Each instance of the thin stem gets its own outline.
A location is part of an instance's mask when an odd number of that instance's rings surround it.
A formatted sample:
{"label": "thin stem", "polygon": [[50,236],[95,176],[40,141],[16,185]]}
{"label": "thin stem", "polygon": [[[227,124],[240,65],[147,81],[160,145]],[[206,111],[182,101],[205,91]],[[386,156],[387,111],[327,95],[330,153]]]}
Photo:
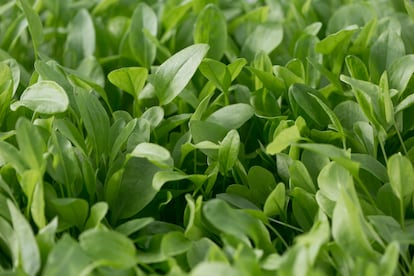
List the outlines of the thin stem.
{"label": "thin stem", "polygon": [[285,239],[283,237],[274,227],[269,224],[267,226],[281,241],[286,248],[287,250],[289,247],[289,246]]}
{"label": "thin stem", "polygon": [[400,223],[403,231],[405,230],[405,226],[404,213],[405,213],[404,210],[405,212],[404,207],[404,203],[402,199],[400,199]]}
{"label": "thin stem", "polygon": [[271,221],[278,224],[288,228],[292,229],[301,233],[305,232],[303,230],[299,228],[283,222],[272,218],[267,218]]}
{"label": "thin stem", "polygon": [[405,155],[408,155],[408,152],[404,142],[400,133],[395,123],[393,125],[396,131],[397,135],[402,147],[403,151]]}
{"label": "thin stem", "polygon": [[380,146],[383,156],[385,163],[387,163],[388,157],[387,157],[384,145],[382,142],[383,141],[379,141]]}

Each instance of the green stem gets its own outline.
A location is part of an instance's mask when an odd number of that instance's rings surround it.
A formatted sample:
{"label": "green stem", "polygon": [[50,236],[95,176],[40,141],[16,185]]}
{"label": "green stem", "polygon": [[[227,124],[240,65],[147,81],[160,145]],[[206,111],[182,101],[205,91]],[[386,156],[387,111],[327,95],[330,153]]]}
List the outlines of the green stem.
{"label": "green stem", "polygon": [[404,204],[403,199],[400,199],[400,222],[403,232],[405,229],[405,224],[404,215],[405,211],[404,208]]}
{"label": "green stem", "polygon": [[287,250],[289,247],[289,245],[280,233],[273,227],[269,224],[267,224],[267,226],[281,241],[286,248]]}
{"label": "green stem", "polygon": [[403,151],[405,155],[408,155],[408,152],[404,142],[400,133],[395,123],[393,125],[396,131],[397,135],[402,147]]}
{"label": "green stem", "polygon": [[278,224],[291,229],[299,232],[301,233],[305,232],[303,230],[299,228],[289,224],[283,222],[272,218],[268,218],[269,220],[270,221],[271,221]]}

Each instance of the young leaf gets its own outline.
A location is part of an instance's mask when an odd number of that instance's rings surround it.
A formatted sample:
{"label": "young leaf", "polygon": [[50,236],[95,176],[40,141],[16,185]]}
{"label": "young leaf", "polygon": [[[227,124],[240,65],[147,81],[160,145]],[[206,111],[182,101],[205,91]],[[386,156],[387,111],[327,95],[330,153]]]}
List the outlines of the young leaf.
{"label": "young leaf", "polygon": [[65,46],[65,65],[69,65],[69,67],[73,67],[78,66],[80,61],[84,58],[93,55],[95,51],[96,45],[96,36],[93,21],[89,12],[85,9],[80,9],[71,21],[69,25],[67,38]]}
{"label": "young leaf", "polygon": [[240,146],[240,137],[237,130],[233,130],[229,131],[221,143],[218,152],[218,156],[219,168],[220,172],[224,175],[230,170],[232,169],[235,163],[238,159],[239,150]]}
{"label": "young leaf", "polygon": [[157,49],[155,44],[150,40],[147,37],[144,32],[144,30],[150,34],[155,37],[157,34],[158,23],[156,14],[154,12],[151,7],[144,3],[140,3],[136,8],[133,13],[131,19],[131,23],[129,33],[129,43],[132,52],[137,61],[145,68],[150,68],[155,59]]}
{"label": "young leaf", "polygon": [[202,44],[195,44],[184,49],[177,53],[161,64],[154,74],[149,76],[148,80],[155,89],[155,93],[158,98],[161,106],[169,103],[179,94],[180,94],[191,79],[196,70],[209,49],[208,45]]}
{"label": "young leaf", "polygon": [[351,25],[346,28],[335,33],[327,36],[317,44],[316,45],[316,51],[326,55],[331,54],[337,47],[347,43],[347,42],[357,30],[359,28],[355,25]]}
{"label": "young leaf", "polygon": [[209,80],[214,83],[215,86],[225,93],[227,92],[229,87],[230,87],[231,81],[231,76],[229,71],[226,65],[218,61],[211,59],[205,58],[201,64],[200,63],[199,69],[204,76]]}
{"label": "young leaf", "polygon": [[395,154],[390,157],[387,163],[387,170],[391,186],[395,194],[401,201],[405,201],[406,199],[411,198],[414,191],[414,170],[412,165],[408,158],[399,154]]}
{"label": "young leaf", "polygon": [[16,124],[16,138],[22,155],[28,165],[32,168],[41,172],[43,172],[45,169],[46,162],[43,155],[46,150],[46,145],[42,137],[39,132],[38,127],[30,123],[28,119],[21,117]]}
{"label": "young leaf", "polygon": [[318,206],[316,202],[315,197],[310,193],[299,187],[294,187],[290,194],[292,202],[292,209],[295,219],[301,228],[306,231],[310,230],[313,224],[316,215],[318,211]]}
{"label": "young leaf", "polygon": [[216,111],[209,116],[206,120],[207,122],[214,123],[223,127],[229,131],[233,129],[237,129],[241,127],[245,123],[253,116],[254,112],[253,108],[247,104],[239,103],[237,104],[229,105],[222,108]]}
{"label": "young leaf", "polygon": [[67,234],[65,234],[57,243],[49,254],[44,268],[43,275],[47,276],[60,275],[81,275],[91,263],[91,259],[76,241]]}
{"label": "young leaf", "polygon": [[217,5],[213,4],[207,4],[203,9],[198,16],[194,28],[194,43],[205,43],[209,45],[210,49],[207,54],[207,56],[214,59],[219,60],[221,59],[227,46],[227,23],[225,17],[220,9]]}
{"label": "young leaf", "polygon": [[[203,215],[208,222],[218,230],[233,235],[238,239],[242,240],[248,237],[252,239],[257,247],[267,252],[273,252],[274,250],[273,246],[271,246],[269,234],[260,220],[241,210],[235,210],[223,201],[218,199],[212,199],[205,203],[203,207]],[[226,222],[232,220],[231,224]]]}
{"label": "young leaf", "polygon": [[89,210],[89,206],[88,202],[82,199],[74,198],[54,198],[51,202],[59,218],[59,222],[65,223],[69,226],[75,226],[82,231],[85,222],[87,218]]}
{"label": "young leaf", "polygon": [[301,161],[295,160],[294,160],[289,167],[289,171],[291,178],[290,177],[290,182],[291,188],[297,187],[301,188],[307,192],[312,194],[316,193],[316,190],[315,185],[312,180],[307,169]]}
{"label": "young leaf", "polygon": [[[158,192],[152,185],[153,178],[156,172],[160,171],[160,168],[149,161],[145,158],[130,158],[123,167],[123,172],[120,176],[119,183],[114,187],[113,191],[108,190],[106,193],[106,200],[109,204],[111,212],[112,221],[116,221],[119,219],[131,217],[139,212],[148,204],[149,204]],[[163,154],[166,150],[164,149],[160,151]],[[159,157],[157,154],[155,158]]]}
{"label": "young leaf", "polygon": [[249,189],[249,195],[252,199],[258,206],[262,206],[265,202],[276,186],[276,181],[272,173],[268,170],[260,166],[254,166],[249,169],[247,176],[247,178]]}
{"label": "young leaf", "polygon": [[53,81],[40,81],[35,84],[27,88],[22,94],[19,101],[16,102],[11,105],[11,110],[16,110],[20,106],[24,106],[30,109],[35,112],[46,114],[52,114],[61,113],[66,111],[69,105],[69,100],[67,95],[63,88]]}
{"label": "young leaf", "polygon": [[146,218],[141,218],[128,220],[128,221],[116,227],[115,230],[120,233],[126,236],[128,236],[138,231],[148,225],[154,221],[154,219],[150,217]]}
{"label": "young leaf", "polygon": [[413,75],[414,71],[414,55],[406,55],[395,60],[392,64],[389,69],[389,76],[390,88],[396,88],[401,94],[405,90],[409,82]]}
{"label": "young leaf", "polygon": [[159,171],[154,175],[152,183],[153,188],[159,191],[165,183],[169,182],[182,180],[187,179],[193,182],[197,188],[200,187],[207,178],[207,176],[205,175],[187,175],[183,173],[174,171]]}
{"label": "young leaf", "polygon": [[97,202],[91,207],[88,219],[87,220],[84,228],[85,230],[99,226],[101,222],[104,218],[108,211],[108,204],[105,202]]}
{"label": "young leaf", "polygon": [[136,67],[126,67],[111,71],[108,75],[109,81],[115,85],[131,95],[136,99],[137,99],[139,93],[143,88],[146,81],[148,75],[148,71],[146,68]]}
{"label": "young leaf", "polygon": [[164,116],[164,110],[162,107],[158,106],[154,106],[149,108],[142,114],[141,119],[144,119],[148,121],[152,129],[156,128],[161,122],[163,120]]}
{"label": "young leaf", "polygon": [[352,177],[348,171],[344,168],[335,162],[331,162],[323,168],[318,177],[318,184],[321,193],[329,199],[336,202],[339,196],[341,187],[347,187],[352,181]]}
{"label": "young leaf", "polygon": [[269,22],[269,23],[262,24],[256,27],[253,32],[251,32],[245,41],[242,47],[241,54],[242,56],[247,58],[247,60],[253,60],[255,54],[261,51],[265,52],[267,54],[271,53],[282,41],[284,34],[282,26],[280,23]]}
{"label": "young leaf", "polygon": [[266,149],[266,153],[273,155],[281,152],[293,143],[297,142],[302,138],[300,134],[300,130],[296,124],[282,130],[276,134],[276,135],[271,143],[267,145]]}
{"label": "young leaf", "polygon": [[82,89],[78,89],[78,93],[76,95],[76,103],[77,105],[89,138],[91,139],[91,143],[93,143],[93,147],[96,152],[98,161],[102,156],[102,154],[107,152],[109,132],[109,119],[106,111],[99,101],[93,94],[88,91]]}
{"label": "young leaf", "polygon": [[376,42],[372,45],[370,50],[369,65],[371,79],[376,82],[379,78],[384,70],[388,70],[395,60],[399,59],[405,55],[405,49],[403,41],[399,34],[395,31],[391,29],[388,29],[379,36]]}
{"label": "young leaf", "polygon": [[324,109],[315,98],[318,97],[318,92],[315,90],[305,85],[301,84],[293,84],[289,90],[289,97],[290,103],[292,107],[293,112],[296,116],[300,116],[304,117],[308,125],[314,125],[316,128],[321,129],[325,128],[328,125],[330,120],[329,116]]}
{"label": "young leaf", "polygon": [[13,228],[15,232],[17,241],[19,248],[19,258],[22,263],[22,267],[24,272],[31,276],[36,276],[41,267],[41,262],[39,249],[35,239],[35,237],[30,225],[26,219],[10,200],[8,200],[7,203],[10,213],[12,220]]}
{"label": "young leaf", "polygon": [[[367,223],[363,216],[353,185],[346,188],[341,187],[338,199],[334,211],[332,219],[332,234],[334,239],[343,250],[349,252],[354,256],[359,256],[373,261],[377,259],[378,253],[374,251],[366,234]],[[352,227],[344,227],[344,225],[352,225]]]}
{"label": "young leaf", "polygon": [[80,245],[86,254],[96,261],[104,265],[119,269],[125,269],[131,267],[137,263],[136,250],[132,240],[117,232],[107,229],[93,228],[82,233],[79,238]]}
{"label": "young leaf", "polygon": [[279,183],[276,187],[269,195],[266,200],[264,205],[263,210],[266,216],[272,217],[279,216],[283,216],[285,211],[286,197],[286,189],[284,183]]}
{"label": "young leaf", "polygon": [[361,59],[356,56],[352,55],[348,55],[345,59],[345,61],[347,68],[350,73],[351,77],[361,80],[369,81],[369,75],[368,70],[366,66]]}
{"label": "young leaf", "polygon": [[32,37],[34,49],[36,55],[38,54],[38,50],[44,39],[43,30],[43,29],[39,15],[34,11],[30,4],[28,0],[19,0],[19,1],[21,5],[28,22],[30,33]]}
{"label": "young leaf", "polygon": [[156,144],[150,143],[139,143],[131,153],[131,156],[145,158],[152,163],[162,168],[171,168],[173,165],[173,161],[169,151],[163,147]]}

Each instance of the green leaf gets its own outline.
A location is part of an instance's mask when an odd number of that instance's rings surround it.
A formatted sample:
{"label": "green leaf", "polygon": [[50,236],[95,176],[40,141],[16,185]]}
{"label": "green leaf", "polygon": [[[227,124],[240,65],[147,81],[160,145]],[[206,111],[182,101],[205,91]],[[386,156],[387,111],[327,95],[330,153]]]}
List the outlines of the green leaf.
{"label": "green leaf", "polygon": [[159,191],[165,183],[169,182],[182,180],[187,179],[191,181],[196,184],[195,187],[200,187],[207,178],[207,176],[205,175],[187,175],[180,172],[172,171],[159,171],[154,175],[152,183],[153,188]]}
{"label": "green leaf", "polygon": [[134,56],[139,63],[146,68],[150,68],[155,59],[157,47],[152,41],[147,38],[144,31],[146,31],[150,34],[155,37],[157,34],[158,22],[157,17],[151,7],[144,3],[140,3],[136,8],[133,13],[131,19],[131,23],[129,33],[129,43],[132,52]]}
{"label": "green leaf", "polygon": [[344,168],[335,162],[331,162],[325,166],[320,173],[318,177],[318,184],[321,193],[329,199],[333,201],[337,201],[340,194],[341,187],[347,187],[352,181],[352,177],[350,173]]}
{"label": "green leaf", "polygon": [[366,66],[361,59],[356,56],[352,55],[348,55],[345,59],[345,61],[347,68],[350,73],[351,77],[357,79],[362,80],[369,81],[370,77],[369,76],[368,70]]}
{"label": "green leaf", "polygon": [[218,156],[219,168],[220,172],[224,175],[230,170],[232,169],[235,163],[238,159],[240,144],[240,137],[237,130],[230,130],[222,141],[218,150]]}
{"label": "green leaf", "polygon": [[87,201],[82,199],[76,198],[56,198],[51,201],[54,208],[54,210],[58,216],[60,222],[65,223],[69,226],[75,226],[82,231],[89,212],[89,205]]}
{"label": "green leaf", "polygon": [[[12,59],[8,59],[1,62],[1,67],[0,72],[1,70],[0,77],[0,82],[3,81],[10,81],[10,77],[13,81],[12,86],[13,87],[11,95],[14,96],[18,88],[20,82],[21,76],[21,70],[16,60]],[[2,86],[1,84],[0,87]]]}
{"label": "green leaf", "polygon": [[149,161],[155,165],[159,166],[161,168],[169,168],[173,167],[173,160],[171,156],[169,151],[163,147],[156,144],[150,143],[139,143],[131,153],[131,156],[136,157],[146,158]]}
{"label": "green leaf", "polygon": [[266,88],[274,94],[275,94],[275,97],[278,97],[285,88],[285,85],[282,79],[276,77],[276,76],[269,72],[263,71],[253,67],[247,67],[249,70],[253,72],[258,79],[262,82],[264,87]]}
{"label": "green leaf", "polygon": [[112,145],[110,155],[110,162],[113,162],[119,153],[121,152],[122,148],[132,134],[137,125],[138,120],[137,119],[133,119],[125,125],[119,133],[117,133],[115,140]]}
{"label": "green leaf", "polygon": [[101,222],[105,217],[108,211],[108,204],[105,202],[97,202],[91,207],[88,219],[87,220],[84,228],[85,230],[99,226]]}
{"label": "green leaf", "polygon": [[80,114],[88,136],[93,144],[93,147],[96,152],[98,158],[100,158],[103,154],[107,152],[109,132],[109,119],[106,111],[97,98],[91,93],[83,89],[79,89],[76,95],[76,103],[79,109]]}
{"label": "green leaf", "polygon": [[316,189],[311,177],[307,169],[304,164],[300,161],[296,160],[294,160],[289,167],[290,180],[290,184],[292,188],[297,187],[299,187],[312,194],[316,193]]}
{"label": "green leaf", "polygon": [[254,201],[258,206],[262,206],[265,202],[276,186],[276,182],[274,177],[272,173],[268,170],[260,166],[252,166],[249,170],[247,175],[247,179],[249,188],[249,196],[251,196]]}
{"label": "green leaf", "polygon": [[50,141],[49,142],[49,150],[51,153],[54,161],[50,163],[48,169],[48,173],[59,183],[66,186],[69,193],[73,195],[77,195],[83,187],[77,184],[81,176],[81,171],[78,164],[78,161],[75,155],[74,148],[69,140],[59,132],[53,133]]}
{"label": "green leaf", "polygon": [[87,271],[87,267],[91,264],[91,259],[85,252],[77,242],[67,234],[65,234],[52,249],[48,256],[43,273],[43,275],[47,276],[60,275],[82,275],[82,271],[83,272]]}
{"label": "green leaf", "polygon": [[37,275],[41,267],[41,262],[39,249],[33,232],[31,227],[29,223],[21,213],[9,199],[7,202],[10,213],[12,220],[13,230],[14,228],[19,249],[19,257],[24,272],[31,276]]}
{"label": "green leaf", "polygon": [[263,210],[266,216],[273,217],[279,216],[283,216],[285,211],[286,197],[286,189],[284,183],[279,183],[274,190],[270,193],[265,202]]}
{"label": "green leaf", "polygon": [[290,193],[291,198],[292,202],[292,209],[295,220],[304,231],[310,230],[313,224],[318,211],[318,206],[314,195],[306,191],[300,187],[295,187]]}
{"label": "green leaf", "polygon": [[[246,242],[247,237],[251,238],[257,247],[267,252],[273,252],[274,249],[270,242],[269,234],[260,220],[240,210],[235,210],[223,201],[218,199],[213,199],[206,202],[203,207],[203,215],[208,222],[218,230],[232,235],[238,239]],[[230,221],[233,223],[228,223]]]}
{"label": "green leaf", "polygon": [[116,227],[116,231],[126,236],[128,236],[140,230],[148,225],[154,221],[154,219],[150,217],[148,218],[141,218],[128,220],[128,221]]}
{"label": "green leaf", "polygon": [[[292,107],[293,113],[297,116],[302,116],[306,121],[308,125],[313,126],[319,129],[323,129],[329,124],[330,118],[326,111],[320,104],[321,100],[320,101],[316,100],[316,97],[320,97],[318,91],[315,90],[303,84],[293,84],[289,90],[289,97],[290,103]],[[327,107],[325,103],[325,109]]]}
{"label": "green leaf", "polygon": [[407,12],[409,16],[413,19],[414,19],[414,3],[412,1],[408,0],[404,0],[404,5]]}
{"label": "green leaf", "polygon": [[402,57],[401,57],[394,61],[389,70],[389,76],[390,88],[397,89],[401,94],[405,90],[409,82],[413,75],[414,71],[414,55],[407,55]]}
{"label": "green leaf", "polygon": [[323,54],[328,55],[332,53],[337,47],[339,47],[348,42],[348,41],[357,30],[358,29],[356,25],[351,25],[346,28],[335,33],[331,34],[327,36],[322,40],[318,43],[317,42],[315,50]]}
{"label": "green leaf", "polygon": [[26,161],[16,148],[12,145],[6,142],[0,140],[0,165],[5,165],[6,163],[10,163],[19,174],[23,174],[25,170],[29,168],[29,166],[26,162]]}
{"label": "green leaf", "polygon": [[293,143],[295,143],[299,141],[302,137],[301,138],[300,132],[297,125],[296,124],[282,130],[276,134],[276,135],[271,143],[267,145],[266,149],[266,153],[273,155],[281,152]]}
{"label": "green leaf", "polygon": [[207,4],[202,10],[198,16],[194,26],[194,35],[193,33],[195,43],[205,43],[209,45],[210,49],[207,54],[208,57],[218,60],[222,58],[227,46],[227,24],[226,19],[223,13],[217,5],[213,4]]}
{"label": "green leaf", "polygon": [[[113,222],[119,219],[131,217],[139,212],[148,204],[149,204],[158,192],[152,185],[153,178],[156,172],[160,171],[160,168],[149,161],[145,158],[130,158],[123,167],[123,172],[120,176],[119,182],[115,186],[112,192],[109,188],[105,193],[105,197],[110,207]],[[160,151],[164,154],[165,149]]]}
{"label": "green leaf", "polygon": [[63,88],[54,81],[40,81],[29,87],[22,93],[19,100],[11,105],[11,109],[15,111],[18,107],[22,106],[26,107],[35,112],[46,114],[53,114],[65,112],[68,108],[69,104],[69,100],[67,95]]}
{"label": "green leaf", "polygon": [[123,235],[115,231],[109,230],[107,229],[93,228],[82,233],[79,238],[80,245],[87,255],[96,261],[104,265],[119,269],[126,269],[132,267],[137,263],[136,250],[132,241]]}
{"label": "green leaf", "polygon": [[404,201],[412,196],[414,191],[414,174],[414,170],[412,165],[410,161],[407,157],[403,156],[400,154],[395,154],[390,157],[387,163],[387,170],[391,186],[396,196],[402,201]]}
{"label": "green leaf", "polygon": [[211,275],[222,276],[235,276],[240,275],[240,271],[237,270],[231,266],[227,264],[220,262],[202,262],[196,266],[192,271],[191,276],[207,276]]}
{"label": "green leaf", "polygon": [[164,256],[170,257],[178,255],[187,252],[191,245],[191,242],[186,238],[182,232],[178,231],[174,231],[168,233],[164,235],[161,244],[161,251]]}
{"label": "green leaf", "polygon": [[22,155],[27,165],[28,163],[30,167],[41,172],[45,171],[46,163],[45,159],[43,155],[46,150],[46,145],[44,141],[42,136],[41,136],[37,127],[29,122],[30,121],[23,117],[17,121],[16,126],[16,138]]}
{"label": "green leaf", "polygon": [[207,122],[214,123],[223,127],[229,131],[233,129],[238,129],[250,119],[254,114],[254,110],[250,105],[242,103],[238,103],[223,107],[219,109],[210,115],[206,120]]}
{"label": "green leaf", "polygon": [[146,68],[136,67],[126,67],[118,69],[112,71],[108,74],[108,78],[110,82],[123,90],[131,95],[136,99],[138,98],[138,95],[144,86],[147,79],[148,74],[148,70]]}
{"label": "green leaf", "polygon": [[379,36],[376,42],[372,45],[370,50],[369,65],[371,78],[373,81],[377,81],[381,75],[383,71],[388,70],[395,60],[399,59],[405,55],[405,50],[404,43],[402,39],[398,33],[394,30],[389,28]]}
{"label": "green leaf", "polygon": [[237,58],[231,63],[227,65],[227,67],[231,75],[231,81],[235,80],[239,74],[240,74],[243,68],[247,63],[246,59],[242,58]]}
{"label": "green leaf", "polygon": [[253,107],[254,107],[255,111],[255,115],[261,118],[264,118],[269,119],[274,118],[280,115],[281,112],[280,107],[274,95],[265,89],[261,89],[251,94],[250,102]]}
{"label": "green leaf", "polygon": [[186,48],[175,54],[163,63],[159,67],[154,74],[149,76],[148,80],[155,89],[155,93],[158,98],[161,106],[169,103],[179,94],[180,94],[191,79],[208,50],[208,46],[204,44],[196,44]]}
{"label": "green leaf", "polygon": [[85,9],[79,9],[78,11],[71,21],[68,27],[68,33],[65,45],[65,54],[64,56],[65,64],[72,68],[78,66],[80,62],[83,58],[91,56],[94,54],[96,46],[96,35],[94,26],[93,21],[89,12]]}
{"label": "green leaf", "polygon": [[164,110],[162,107],[158,106],[154,106],[149,108],[142,114],[141,119],[144,119],[148,121],[152,129],[156,128],[161,122],[163,120],[164,116]]}
{"label": "green leaf", "polygon": [[38,54],[38,50],[44,39],[43,30],[42,24],[39,16],[31,6],[28,0],[19,0],[19,2],[27,19],[31,36],[33,41],[34,50],[36,55]]}
{"label": "green leaf", "polygon": [[[359,256],[374,261],[378,255],[373,249],[366,233],[367,223],[363,217],[363,216],[353,185],[346,188],[341,187],[337,202],[334,211],[332,219],[332,234],[334,239],[343,250],[355,257]],[[352,225],[352,227],[344,227],[344,225]]]}
{"label": "green leaf", "polygon": [[358,162],[351,160],[350,155],[348,151],[342,150],[332,145],[326,144],[296,144],[298,147],[312,151],[328,157],[332,160],[336,162],[348,170],[353,176],[357,177],[359,170],[360,166]]}
{"label": "green leaf", "polygon": [[248,60],[253,60],[255,54],[261,51],[267,54],[271,53],[275,48],[279,46],[282,41],[284,34],[282,26],[280,23],[273,22],[269,22],[264,24],[259,25],[249,34],[244,43],[241,50],[241,55]]}
{"label": "green leaf", "polygon": [[382,257],[381,258],[379,265],[379,271],[380,269],[382,275],[387,275],[391,276],[394,275],[397,270],[399,263],[398,261],[399,257],[400,247],[398,242],[394,241],[390,243],[389,243]]}
{"label": "green leaf", "polygon": [[231,81],[231,76],[229,71],[226,65],[218,61],[211,59],[205,58],[202,62],[199,67],[199,69],[204,76],[213,83],[218,88],[225,93],[227,92],[229,87],[230,87]]}

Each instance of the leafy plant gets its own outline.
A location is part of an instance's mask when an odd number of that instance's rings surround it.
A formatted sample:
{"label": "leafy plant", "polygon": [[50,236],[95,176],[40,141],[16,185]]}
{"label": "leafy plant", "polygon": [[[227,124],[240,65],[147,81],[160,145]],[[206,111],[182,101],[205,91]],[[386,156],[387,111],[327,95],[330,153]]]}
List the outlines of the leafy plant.
{"label": "leafy plant", "polygon": [[176,0],[156,1],[42,1],[20,0],[0,4],[0,185],[0,274],[11,275],[370,275],[409,275],[413,273],[414,163],[414,98],[413,94],[414,52],[414,6],[409,0],[377,1]]}

